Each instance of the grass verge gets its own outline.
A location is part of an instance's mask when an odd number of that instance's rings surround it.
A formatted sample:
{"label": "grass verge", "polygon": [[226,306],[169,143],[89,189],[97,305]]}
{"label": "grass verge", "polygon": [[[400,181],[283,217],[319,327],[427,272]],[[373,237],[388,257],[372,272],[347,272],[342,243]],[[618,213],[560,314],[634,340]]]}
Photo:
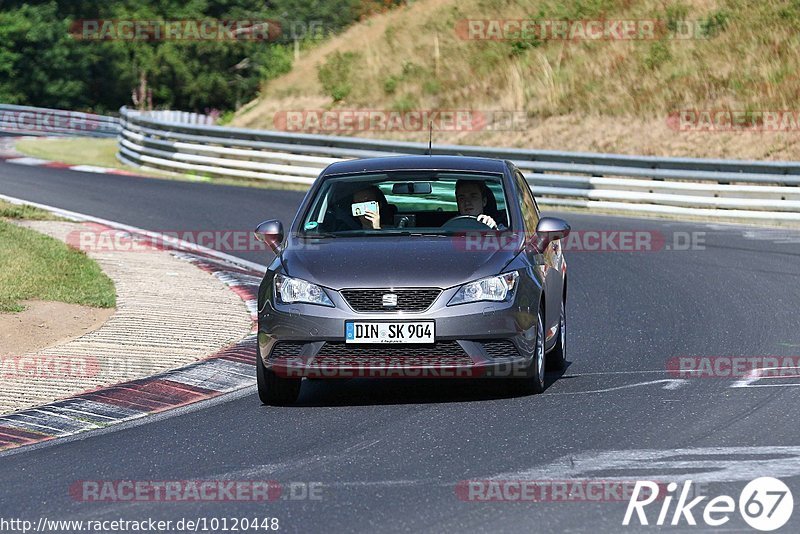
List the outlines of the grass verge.
{"label": "grass verge", "polygon": [[123,169],[126,167],[116,159],[117,145],[116,139],[75,138],[53,139],[44,139],[30,138],[18,141],[14,146],[18,151],[28,156],[75,165],[92,165],[117,169]]}
{"label": "grass verge", "polygon": [[21,311],[25,308],[18,302],[31,299],[69,303],[110,309],[116,305],[116,295],[113,283],[102,271],[97,263],[84,254],[57,240],[29,229],[20,227],[4,219],[20,219],[51,220],[56,218],[43,210],[15,205],[0,201],[0,268],[0,313]]}
{"label": "grass verge", "polygon": [[49,212],[32,206],[13,204],[0,199],[0,219],[6,218],[7,219],[44,220],[55,221],[63,219]]}

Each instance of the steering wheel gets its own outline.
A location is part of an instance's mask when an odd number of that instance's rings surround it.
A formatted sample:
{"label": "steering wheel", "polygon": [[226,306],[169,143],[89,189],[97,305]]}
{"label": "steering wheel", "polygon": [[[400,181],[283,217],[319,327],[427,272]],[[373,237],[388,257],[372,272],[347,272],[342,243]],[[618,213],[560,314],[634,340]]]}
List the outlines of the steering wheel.
{"label": "steering wheel", "polygon": [[448,220],[441,226],[442,228],[453,227],[458,227],[459,229],[472,230],[484,230],[491,227],[484,223],[479,221],[476,216],[466,215],[460,215]]}

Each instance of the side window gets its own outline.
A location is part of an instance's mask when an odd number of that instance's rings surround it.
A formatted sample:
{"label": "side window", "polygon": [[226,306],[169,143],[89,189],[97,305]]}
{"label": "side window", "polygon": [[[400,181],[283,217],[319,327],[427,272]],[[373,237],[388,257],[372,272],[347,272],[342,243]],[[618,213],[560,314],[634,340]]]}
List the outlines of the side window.
{"label": "side window", "polygon": [[506,212],[505,197],[502,182],[490,181],[487,180],[486,184],[488,188],[493,194],[495,198],[498,212]]}
{"label": "side window", "polygon": [[539,212],[529,186],[521,172],[517,171],[515,177],[519,194],[519,199],[520,207],[527,231],[531,233],[535,231],[539,221]]}

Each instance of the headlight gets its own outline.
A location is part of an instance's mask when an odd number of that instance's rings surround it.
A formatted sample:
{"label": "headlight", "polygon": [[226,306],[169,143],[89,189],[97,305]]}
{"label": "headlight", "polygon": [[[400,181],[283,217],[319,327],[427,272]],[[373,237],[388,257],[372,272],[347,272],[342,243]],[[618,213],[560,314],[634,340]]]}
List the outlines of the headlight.
{"label": "headlight", "polygon": [[480,301],[504,301],[508,299],[512,296],[517,284],[518,273],[515,271],[496,276],[484,278],[464,285],[458,291],[451,299],[447,305],[454,305]]}
{"label": "headlight", "polygon": [[306,303],[334,307],[334,305],[321,287],[307,281],[278,274],[275,278],[275,283],[276,297],[278,302],[286,304],[297,303]]}

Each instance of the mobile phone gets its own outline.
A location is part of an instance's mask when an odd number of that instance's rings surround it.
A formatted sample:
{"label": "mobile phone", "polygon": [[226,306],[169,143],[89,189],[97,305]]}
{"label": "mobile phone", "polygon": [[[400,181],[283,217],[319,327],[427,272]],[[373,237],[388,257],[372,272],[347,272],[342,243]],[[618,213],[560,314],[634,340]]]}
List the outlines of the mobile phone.
{"label": "mobile phone", "polygon": [[367,211],[372,211],[377,213],[379,209],[377,201],[367,201],[369,202],[352,203],[352,214],[357,217],[365,215]]}

